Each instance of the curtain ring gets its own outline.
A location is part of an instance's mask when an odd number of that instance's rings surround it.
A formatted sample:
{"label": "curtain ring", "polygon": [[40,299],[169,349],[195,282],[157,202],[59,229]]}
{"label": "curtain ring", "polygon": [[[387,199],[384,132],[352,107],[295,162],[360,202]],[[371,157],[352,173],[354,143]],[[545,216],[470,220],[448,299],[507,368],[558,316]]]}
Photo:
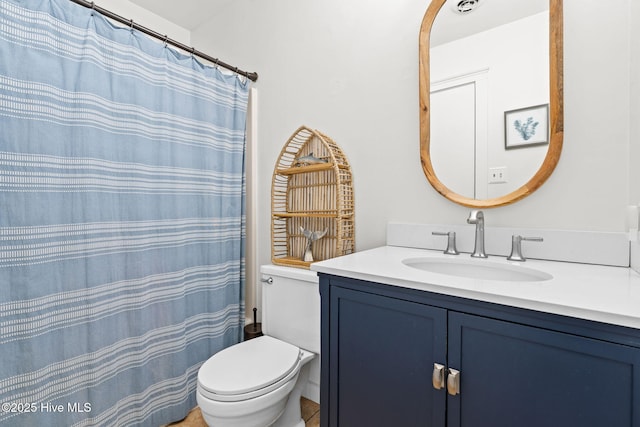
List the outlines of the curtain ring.
{"label": "curtain ring", "polygon": [[214,62],[214,68],[218,69],[219,58],[218,60],[218,58],[214,58],[213,64]]}
{"label": "curtain ring", "polygon": [[91,2],[91,9],[94,10],[95,10],[95,4],[92,0]]}
{"label": "curtain ring", "polygon": [[130,29],[132,33],[134,30],[134,20],[132,19],[130,19]]}
{"label": "curtain ring", "polygon": [[166,48],[168,45],[168,35],[165,34],[164,41],[164,47]]}
{"label": "curtain ring", "polygon": [[195,47],[192,47],[191,50],[191,52],[192,58],[195,54]]}

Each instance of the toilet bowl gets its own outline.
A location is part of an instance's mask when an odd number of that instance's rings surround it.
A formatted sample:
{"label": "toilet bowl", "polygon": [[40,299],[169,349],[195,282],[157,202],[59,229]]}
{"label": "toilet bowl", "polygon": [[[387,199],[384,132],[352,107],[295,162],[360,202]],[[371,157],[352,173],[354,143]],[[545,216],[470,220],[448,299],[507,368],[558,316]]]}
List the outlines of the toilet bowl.
{"label": "toilet bowl", "polygon": [[211,427],[305,427],[300,412],[300,398],[309,377],[309,363],[319,352],[320,325],[318,288],[316,274],[308,271],[300,272],[286,267],[264,266],[261,270],[272,278],[263,285],[263,336],[231,346],[215,354],[204,363],[199,370],[196,398],[205,422]]}
{"label": "toilet bowl", "polygon": [[[300,393],[292,393],[297,385],[301,385],[305,375],[304,369],[315,354],[268,336],[263,336],[228,348],[218,353],[204,363],[198,374],[197,400],[206,423],[211,426],[239,426],[246,427],[272,426],[283,414],[289,399],[300,401]],[[303,387],[297,387],[301,393]],[[298,424],[288,424],[294,426]]]}

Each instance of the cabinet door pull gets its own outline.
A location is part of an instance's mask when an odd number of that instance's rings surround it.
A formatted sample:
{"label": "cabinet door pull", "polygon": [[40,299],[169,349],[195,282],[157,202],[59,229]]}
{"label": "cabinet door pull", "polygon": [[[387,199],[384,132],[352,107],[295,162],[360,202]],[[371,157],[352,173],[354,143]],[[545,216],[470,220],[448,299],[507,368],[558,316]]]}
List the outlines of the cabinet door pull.
{"label": "cabinet door pull", "polygon": [[457,370],[449,368],[448,370],[447,383],[447,390],[450,395],[454,396],[460,393],[460,372]]}
{"label": "cabinet door pull", "polygon": [[434,362],[434,366],[432,376],[432,381],[433,387],[437,390],[441,389],[445,387],[445,366]]}

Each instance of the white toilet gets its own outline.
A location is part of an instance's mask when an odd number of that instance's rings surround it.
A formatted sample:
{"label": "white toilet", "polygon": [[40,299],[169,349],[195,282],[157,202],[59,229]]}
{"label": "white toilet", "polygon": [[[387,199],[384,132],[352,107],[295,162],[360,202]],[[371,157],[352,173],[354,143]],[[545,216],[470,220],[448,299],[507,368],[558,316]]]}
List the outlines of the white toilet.
{"label": "white toilet", "polygon": [[202,365],[198,374],[197,401],[205,421],[211,427],[305,427],[300,412],[300,397],[308,381],[310,361],[320,354],[320,299],[317,274],[311,271],[265,264],[260,270],[263,276],[262,293],[262,328],[264,335],[229,347],[215,354]]}

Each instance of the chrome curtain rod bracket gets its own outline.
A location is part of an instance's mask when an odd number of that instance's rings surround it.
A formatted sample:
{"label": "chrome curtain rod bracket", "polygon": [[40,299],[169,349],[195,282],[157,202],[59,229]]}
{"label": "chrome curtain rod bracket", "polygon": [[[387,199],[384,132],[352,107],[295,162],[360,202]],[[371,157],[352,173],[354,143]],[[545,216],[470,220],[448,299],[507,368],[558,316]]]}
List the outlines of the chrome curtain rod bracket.
{"label": "chrome curtain rod bracket", "polygon": [[115,13],[96,5],[94,1],[80,0],[69,0],[72,2],[87,8],[94,10],[108,18],[118,22],[124,25],[130,26],[131,30],[137,30],[142,32],[147,35],[162,41],[166,44],[171,45],[185,52],[189,52],[193,55],[201,58],[213,63],[216,67],[219,66],[245,77],[254,82],[259,78],[257,72],[249,72],[241,70],[237,67],[228,64],[218,59],[198,51],[194,47],[190,47],[148,28],[135,23],[132,19],[127,19]]}

